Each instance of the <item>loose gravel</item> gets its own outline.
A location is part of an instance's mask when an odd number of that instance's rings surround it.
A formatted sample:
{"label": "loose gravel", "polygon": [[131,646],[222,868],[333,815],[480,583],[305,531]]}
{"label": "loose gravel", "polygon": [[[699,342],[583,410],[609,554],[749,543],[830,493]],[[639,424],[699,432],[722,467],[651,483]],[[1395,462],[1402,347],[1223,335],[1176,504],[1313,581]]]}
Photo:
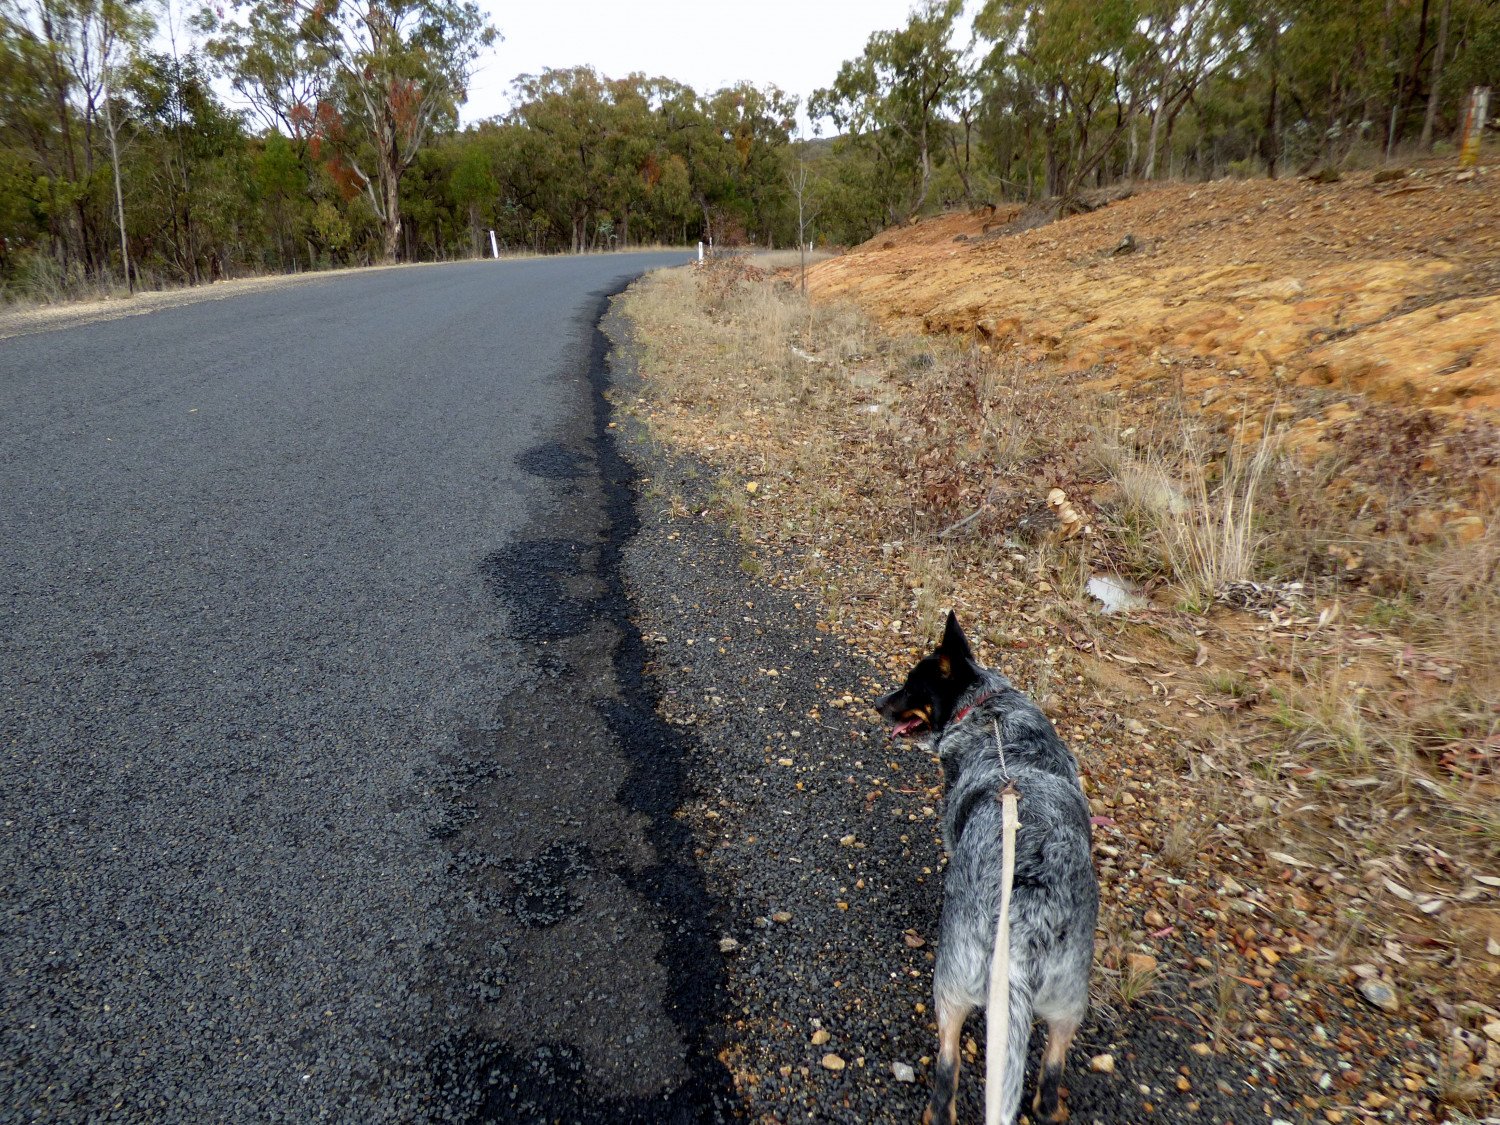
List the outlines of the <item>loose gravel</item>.
{"label": "loose gravel", "polygon": [[[744,485],[660,445],[631,413],[641,384],[627,321],[605,321],[617,343],[613,388],[624,445],[641,475],[640,531],[626,550],[626,573],[666,719],[691,739],[687,767],[697,794],[679,813],[691,826],[709,887],[726,906],[720,954],[728,976],[729,1007],[723,1056],[751,1119],[770,1121],[910,1122],[918,1119],[926,1099],[937,1035],[930,1010],[931,969],[941,897],[937,766],[921,750],[889,741],[869,702],[892,684],[832,635],[809,596],[774,582],[777,558],[761,559],[724,518],[724,498]],[[1189,1050],[1205,1038],[1200,1023],[1177,1009],[1187,982],[1167,976],[1146,1001],[1126,1010],[1097,1005],[1074,1046],[1065,1085],[1074,1122],[1232,1122],[1301,1117],[1273,1074],[1258,1075],[1237,1059]],[[969,1024],[959,1120],[982,1119],[982,1016]],[[1110,1074],[1090,1069],[1091,1058],[1111,1055]],[[1035,1036],[1029,1070],[1034,1075],[1041,1036]]]}

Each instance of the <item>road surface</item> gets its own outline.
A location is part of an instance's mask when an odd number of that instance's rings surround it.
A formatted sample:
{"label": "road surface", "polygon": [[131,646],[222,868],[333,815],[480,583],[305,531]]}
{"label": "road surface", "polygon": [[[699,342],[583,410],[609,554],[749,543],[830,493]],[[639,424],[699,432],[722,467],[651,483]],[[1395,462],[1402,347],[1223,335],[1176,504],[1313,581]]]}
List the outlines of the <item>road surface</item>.
{"label": "road surface", "polygon": [[619,573],[620,548],[634,529],[632,480],[608,430],[598,319],[605,295],[675,255],[626,255],[363,271],[0,340],[0,516],[5,530],[0,611],[0,810],[0,1119],[92,1121],[705,1121],[724,1115],[726,1078],[713,1056],[713,1026],[723,989],[708,899],[674,812],[682,779],[680,749],[655,717]]}

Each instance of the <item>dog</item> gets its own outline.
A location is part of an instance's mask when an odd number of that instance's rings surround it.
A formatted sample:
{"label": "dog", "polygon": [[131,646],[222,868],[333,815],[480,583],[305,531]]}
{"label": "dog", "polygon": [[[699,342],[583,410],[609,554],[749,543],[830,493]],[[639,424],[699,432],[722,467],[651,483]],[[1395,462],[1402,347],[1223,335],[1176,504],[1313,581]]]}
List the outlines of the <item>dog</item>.
{"label": "dog", "polygon": [[[901,687],[875,701],[896,737],[919,739],[940,756],[946,790],[941,832],[948,859],[934,978],[934,994],[940,1046],[924,1125],[955,1122],[961,1028],[972,1009],[986,1005],[1001,897],[1003,809],[998,796],[1010,779],[1019,793],[1014,876],[1010,913],[1009,1032],[1001,1075],[987,1073],[987,1083],[1000,1082],[1000,1122],[1014,1123],[1020,1104],[1032,1016],[1045,1019],[1049,1032],[1033,1109],[1043,1120],[1060,1121],[1059,1086],[1066,1054],[1086,1012],[1099,893],[1092,861],[1090,809],[1080,785],[1077,761],[1044,713],[999,673],[979,665],[955,614],[949,614],[941,644],[912,668]],[[989,1006],[990,1029],[995,1030],[996,1010]]]}

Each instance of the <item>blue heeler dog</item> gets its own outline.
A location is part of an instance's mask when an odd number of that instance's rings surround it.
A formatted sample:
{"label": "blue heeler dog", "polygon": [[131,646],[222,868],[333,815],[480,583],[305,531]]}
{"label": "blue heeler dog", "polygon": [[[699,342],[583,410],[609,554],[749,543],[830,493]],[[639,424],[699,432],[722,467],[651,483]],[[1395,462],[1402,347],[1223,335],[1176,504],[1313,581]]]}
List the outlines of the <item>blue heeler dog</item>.
{"label": "blue heeler dog", "polygon": [[979,666],[955,615],[949,616],[941,644],[910,671],[902,687],[875,701],[878,712],[893,724],[894,736],[921,738],[940,755],[947,792],[941,830],[949,857],[934,980],[940,1047],[925,1124],[955,1123],[960,1041],[964,1021],[973,1008],[986,1006],[1001,894],[1003,810],[998,798],[1008,776],[1020,794],[1010,917],[1009,1035],[1002,1075],[987,1073],[987,1083],[999,1083],[1000,1121],[1013,1123],[1020,1105],[1027,1049],[1033,1014],[1047,1021],[1049,1034],[1033,1109],[1045,1120],[1060,1121],[1059,1088],[1066,1052],[1086,1012],[1099,889],[1092,865],[1090,811],[1078,781],[1077,761],[1042,712],[1000,673]]}

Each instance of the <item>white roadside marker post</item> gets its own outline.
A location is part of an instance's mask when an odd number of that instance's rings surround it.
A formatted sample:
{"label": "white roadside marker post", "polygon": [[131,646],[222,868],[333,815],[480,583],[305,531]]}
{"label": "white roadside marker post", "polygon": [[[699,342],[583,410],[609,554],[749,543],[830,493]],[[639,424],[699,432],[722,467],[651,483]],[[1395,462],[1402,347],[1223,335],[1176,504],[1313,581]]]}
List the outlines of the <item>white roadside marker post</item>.
{"label": "white roadside marker post", "polygon": [[1460,166],[1464,168],[1473,168],[1478,162],[1483,132],[1487,118],[1491,91],[1490,87],[1475,87],[1469,97],[1463,123],[1460,132]]}
{"label": "white roadside marker post", "polygon": [[491,229],[488,231],[492,252],[492,258],[497,259],[499,257],[495,231]]}

